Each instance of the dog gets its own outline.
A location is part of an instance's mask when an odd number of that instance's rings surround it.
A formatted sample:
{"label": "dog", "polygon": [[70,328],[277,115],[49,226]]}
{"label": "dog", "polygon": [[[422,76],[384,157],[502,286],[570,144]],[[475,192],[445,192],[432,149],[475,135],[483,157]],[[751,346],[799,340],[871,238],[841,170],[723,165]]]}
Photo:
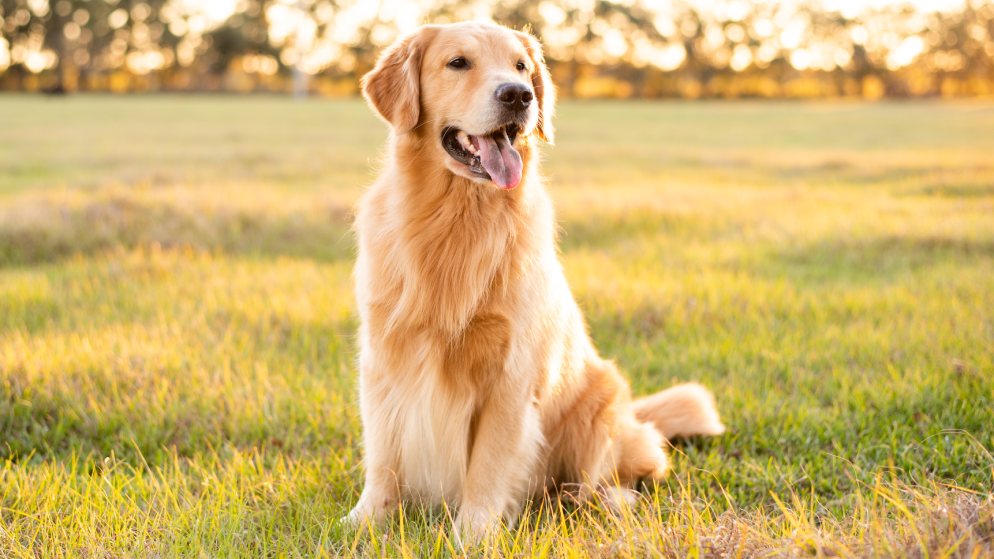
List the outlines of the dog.
{"label": "dog", "polygon": [[359,201],[354,224],[359,246],[353,281],[361,322],[359,333],[360,400],[366,480],[359,500],[345,520],[353,525],[381,520],[405,501],[456,507],[455,534],[474,542],[502,524],[512,525],[528,498],[574,486],[581,498],[634,488],[641,479],[661,479],[667,472],[666,438],[693,435],[716,435],[725,431],[710,391],[690,382],[633,401],[628,383],[613,363],[598,356],[558,260],[553,208],[538,171],[538,141],[552,142],[555,93],[539,42],[532,35],[490,23],[467,22],[424,26],[388,47],[361,83],[366,101],[391,129],[383,172]]}

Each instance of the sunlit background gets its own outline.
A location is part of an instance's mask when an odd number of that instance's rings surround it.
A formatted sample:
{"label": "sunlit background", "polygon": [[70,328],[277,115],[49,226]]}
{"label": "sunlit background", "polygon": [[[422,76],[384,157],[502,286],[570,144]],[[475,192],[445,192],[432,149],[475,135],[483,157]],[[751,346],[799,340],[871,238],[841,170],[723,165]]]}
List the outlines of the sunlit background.
{"label": "sunlit background", "polygon": [[61,91],[172,91],[291,92],[330,95],[354,95],[358,76],[370,68],[380,47],[421,23],[487,18],[518,28],[530,28],[544,41],[555,79],[565,97],[834,97],[976,96],[994,94],[994,2],[987,0],[845,0],[841,1],[647,0],[483,1],[317,0],[1,0],[2,32],[0,39],[0,89]]}

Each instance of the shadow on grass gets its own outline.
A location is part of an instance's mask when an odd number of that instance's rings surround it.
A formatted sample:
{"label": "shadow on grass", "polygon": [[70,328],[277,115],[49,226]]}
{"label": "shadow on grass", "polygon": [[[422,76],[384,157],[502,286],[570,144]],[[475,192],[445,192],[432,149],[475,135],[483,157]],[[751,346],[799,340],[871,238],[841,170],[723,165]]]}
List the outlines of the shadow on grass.
{"label": "shadow on grass", "polygon": [[840,186],[844,185],[849,188],[863,188],[871,186],[907,185],[912,187],[906,194],[935,195],[945,195],[951,197],[979,197],[991,195],[994,191],[989,184],[978,181],[976,177],[994,175],[994,167],[982,165],[947,166],[943,165],[869,164],[851,160],[828,159],[824,161],[806,164],[787,163],[779,164],[758,164],[754,161],[743,167],[743,171],[750,171],[783,181]]}
{"label": "shadow on grass", "polygon": [[[111,250],[144,247],[181,248],[241,255],[272,257],[283,256],[305,258],[328,262],[351,259],[355,252],[351,230],[352,209],[346,205],[317,202],[313,206],[295,211],[272,212],[267,206],[241,207],[210,207],[198,204],[183,205],[174,201],[159,201],[125,193],[95,195],[80,203],[41,199],[19,204],[0,211],[0,267],[7,267],[56,262],[78,255],[100,254]],[[699,216],[643,210],[634,210],[614,214],[568,219],[560,223],[562,249],[608,249],[627,242],[644,242],[646,236],[669,235],[678,237],[711,235],[716,224]]]}
{"label": "shadow on grass", "polygon": [[907,275],[948,264],[975,264],[979,260],[994,261],[994,240],[958,238],[937,235],[899,236],[888,235],[863,239],[847,239],[833,238],[771,251],[762,268],[765,273],[787,277],[800,283],[817,285],[831,283],[858,285],[870,282],[889,282]]}
{"label": "shadow on grass", "polygon": [[[0,372],[0,460],[69,460],[72,456],[88,458],[111,456],[137,467],[144,463],[159,465],[172,456],[191,457],[213,448],[270,448],[288,456],[351,444],[355,428],[350,417],[355,410],[346,404],[354,390],[348,371],[355,351],[351,334],[358,326],[351,317],[303,323],[284,317],[249,318],[230,313],[213,313],[206,317],[209,332],[193,331],[187,338],[155,340],[187,355],[183,359],[165,358],[148,349],[122,350],[112,359],[70,361],[65,367],[39,373],[13,359]],[[212,339],[210,332],[224,332]]]}
{"label": "shadow on grass", "polygon": [[714,221],[710,221],[699,215],[672,213],[648,210],[634,210],[611,214],[589,214],[581,218],[569,217],[559,222],[561,250],[567,251],[578,248],[599,249],[608,249],[624,243],[634,242],[643,243],[646,237],[664,235],[675,237],[708,236],[713,234],[717,226]]}
{"label": "shadow on grass", "polygon": [[121,248],[126,249],[145,246],[179,247],[246,255],[303,257],[323,261],[335,261],[352,257],[353,245],[349,228],[352,213],[349,208],[332,204],[320,205],[301,212],[270,215],[265,209],[184,207],[174,203],[164,203],[123,195],[100,196],[79,205],[46,200],[15,206],[0,214],[0,267],[55,262],[77,255],[93,254]]}
{"label": "shadow on grass", "polygon": [[918,189],[904,193],[907,195],[915,195],[935,197],[954,198],[973,198],[994,197],[994,185],[988,182],[978,181],[970,182],[934,181]]}

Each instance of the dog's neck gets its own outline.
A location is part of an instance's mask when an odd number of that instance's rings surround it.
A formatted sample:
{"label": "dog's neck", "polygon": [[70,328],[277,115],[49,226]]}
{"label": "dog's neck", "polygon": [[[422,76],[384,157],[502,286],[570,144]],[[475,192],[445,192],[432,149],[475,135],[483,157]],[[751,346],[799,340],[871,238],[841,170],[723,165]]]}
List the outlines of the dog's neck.
{"label": "dog's neck", "polygon": [[457,336],[492,297],[502,296],[524,266],[530,265],[536,253],[552,246],[554,233],[551,221],[551,207],[533,165],[531,146],[522,146],[525,171],[521,184],[514,190],[501,190],[491,184],[481,184],[453,173],[442,165],[429,166],[412,163],[432,159],[424,156],[424,139],[413,136],[397,138],[393,141],[395,163],[392,167],[397,175],[392,186],[396,195],[394,207],[403,222],[401,240],[406,246],[401,253],[406,255],[404,289],[406,297],[398,307],[428,305],[433,307],[422,312],[406,312],[407,316],[430,316],[438,329]]}
{"label": "dog's neck", "polygon": [[[513,236],[521,223],[535,222],[531,214],[541,212],[548,199],[538,173],[533,167],[536,159],[529,139],[523,140],[520,147],[524,171],[521,182],[515,189],[504,190],[491,183],[477,181],[454,173],[439,161],[428,155],[433,147],[430,142],[438,140],[430,134],[409,133],[392,139],[391,144],[395,164],[391,166],[397,174],[395,181],[405,221],[420,229],[435,229],[440,241],[451,235],[464,235],[484,228],[493,234]],[[507,243],[512,243],[516,240],[510,237]]]}

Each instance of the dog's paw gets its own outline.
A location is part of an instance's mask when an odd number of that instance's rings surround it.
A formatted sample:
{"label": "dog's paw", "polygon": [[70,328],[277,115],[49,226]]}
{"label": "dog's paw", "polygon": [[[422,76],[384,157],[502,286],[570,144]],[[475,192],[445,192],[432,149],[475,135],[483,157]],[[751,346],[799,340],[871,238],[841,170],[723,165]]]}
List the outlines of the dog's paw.
{"label": "dog's paw", "polygon": [[464,548],[471,547],[483,541],[497,532],[501,525],[502,516],[499,512],[480,507],[462,507],[454,522],[453,530],[457,543]]}
{"label": "dog's paw", "polygon": [[341,530],[354,530],[357,526],[352,517],[351,512],[350,513],[337,519],[333,523],[334,528]]}
{"label": "dog's paw", "polygon": [[638,492],[628,488],[616,486],[606,486],[598,489],[597,494],[606,511],[612,514],[617,515],[623,514],[626,510],[636,505],[640,497]]}
{"label": "dog's paw", "polygon": [[369,499],[360,499],[359,503],[345,516],[341,517],[338,521],[339,525],[346,528],[355,529],[361,528],[370,524],[378,524],[384,520],[390,512],[389,501],[384,502],[382,506],[371,505]]}
{"label": "dog's paw", "polygon": [[346,515],[339,518],[336,523],[337,526],[344,529],[357,529],[363,525],[368,515],[363,514],[358,505]]}

